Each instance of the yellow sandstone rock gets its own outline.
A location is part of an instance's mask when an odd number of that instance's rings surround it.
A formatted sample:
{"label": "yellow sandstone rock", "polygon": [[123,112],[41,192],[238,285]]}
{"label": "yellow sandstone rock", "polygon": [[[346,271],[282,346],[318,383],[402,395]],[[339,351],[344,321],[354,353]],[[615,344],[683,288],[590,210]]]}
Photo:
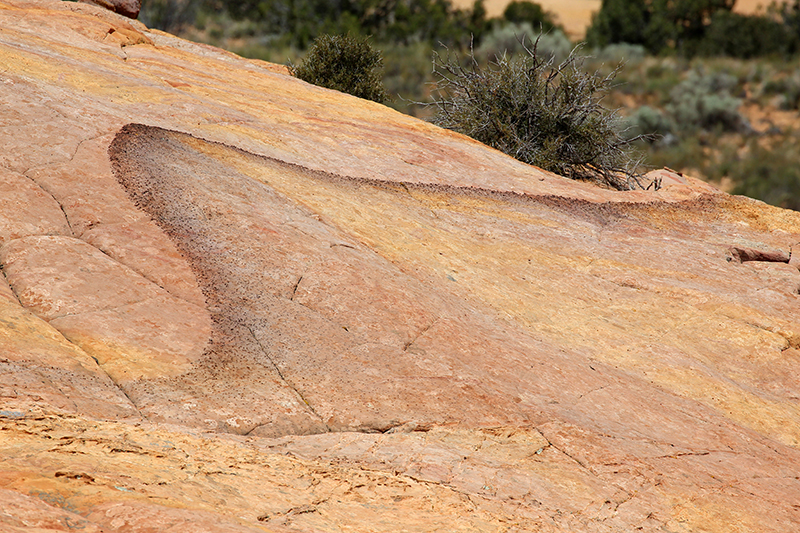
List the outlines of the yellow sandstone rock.
{"label": "yellow sandstone rock", "polygon": [[305,84],[278,67],[172,37],[93,5],[51,0],[1,0],[0,10],[0,265],[0,531],[311,531],[786,532],[800,529],[800,321],[800,273],[792,254],[800,242],[800,215],[720,191],[664,168],[659,191],[616,192],[576,182],[527,166],[471,140],[369,102]]}

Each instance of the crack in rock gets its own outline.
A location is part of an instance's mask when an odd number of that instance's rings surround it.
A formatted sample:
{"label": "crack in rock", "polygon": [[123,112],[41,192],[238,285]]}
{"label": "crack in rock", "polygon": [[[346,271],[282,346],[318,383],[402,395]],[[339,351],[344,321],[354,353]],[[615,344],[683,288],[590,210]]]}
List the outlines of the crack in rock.
{"label": "crack in rock", "polygon": [[[270,362],[280,378],[289,388],[293,390],[296,395],[314,416],[324,423],[322,416],[320,415],[293,384],[287,380],[280,368],[270,355],[268,349],[264,347],[251,327],[248,326],[247,328],[264,355]],[[251,433],[255,428],[254,428],[247,433]]]}
{"label": "crack in rock", "polygon": [[412,339],[406,342],[403,346],[402,350],[405,352],[415,343],[426,333],[439,321],[439,317],[437,317],[429,324],[425,327]]}
{"label": "crack in rock", "polygon": [[[71,223],[68,215],[63,205],[56,197],[52,192],[44,187],[33,178],[25,173],[21,175],[30,180],[34,184],[42,191],[50,197],[58,206],[63,215],[68,228],[69,228],[71,238],[72,237],[77,237]],[[30,169],[25,172],[28,172],[32,169]]]}
{"label": "crack in rock", "polygon": [[294,286],[290,297],[289,300],[294,301],[294,298],[297,292],[299,286],[303,279],[304,275],[301,275],[298,279]]}

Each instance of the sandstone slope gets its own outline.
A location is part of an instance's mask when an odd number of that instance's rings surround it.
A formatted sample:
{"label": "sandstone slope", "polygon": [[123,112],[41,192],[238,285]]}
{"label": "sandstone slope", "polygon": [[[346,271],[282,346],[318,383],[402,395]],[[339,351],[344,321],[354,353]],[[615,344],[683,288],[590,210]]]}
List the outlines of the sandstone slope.
{"label": "sandstone slope", "polygon": [[0,528],[4,531],[338,531],[783,532],[800,530],[800,215],[727,194],[665,170],[660,191],[614,192],[544,173],[467,139],[368,102],[305,84],[276,67],[175,38],[92,5],[42,0],[0,0],[0,287]]}

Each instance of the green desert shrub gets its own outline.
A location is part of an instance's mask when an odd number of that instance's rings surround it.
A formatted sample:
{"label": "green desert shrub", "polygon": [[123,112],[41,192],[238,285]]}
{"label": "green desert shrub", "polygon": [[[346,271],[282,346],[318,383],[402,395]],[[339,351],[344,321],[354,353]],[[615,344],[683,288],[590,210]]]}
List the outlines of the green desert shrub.
{"label": "green desert shrub", "polygon": [[[668,142],[656,142],[648,147],[647,162],[653,168],[668,167],[684,171],[693,176],[700,178],[706,177],[711,178],[711,173],[707,167],[708,157],[705,137],[698,135],[688,135],[684,136],[668,136]],[[712,176],[718,180],[720,176]]]}
{"label": "green desert shrub", "polygon": [[698,70],[692,70],[684,81],[680,83],[671,91],[666,109],[676,123],[684,130],[690,131],[696,129],[730,131],[730,132],[747,131],[749,126],[745,118],[738,112],[741,100],[730,93],[735,90],[738,84],[737,78],[724,72],[705,74]]}
{"label": "green desert shrub", "polygon": [[689,57],[695,55],[713,16],[721,12],[730,12],[736,0],[682,0],[678,1],[656,0],[647,1],[635,0],[602,0],[600,8],[593,16],[591,25],[587,30],[587,40],[591,46],[600,47],[614,43],[627,43],[644,45],[651,53],[656,54],[666,49],[673,49]]}
{"label": "green desert shrub", "polygon": [[633,139],[625,138],[621,132],[621,120],[615,112],[601,105],[601,100],[610,90],[616,71],[606,77],[582,71],[583,58],[573,53],[561,63],[537,54],[535,43],[518,57],[502,56],[482,68],[473,55],[471,65],[462,66],[456,58],[434,55],[434,70],[437,80],[434,102],[437,112],[433,120],[435,124],[465,134],[524,162],[576,179],[586,179],[621,189],[642,187],[635,169],[638,163],[631,155]]}
{"label": "green desert shrub", "polygon": [[384,86],[390,95],[397,95],[388,105],[404,113],[422,118],[431,110],[418,102],[428,99],[431,85],[433,78],[431,72],[431,57],[432,49],[431,45],[425,42],[416,42],[406,46],[393,44],[381,44],[386,67],[383,77]]}
{"label": "green desert shrub", "polygon": [[593,54],[598,60],[615,64],[624,63],[628,64],[632,62],[637,63],[641,62],[647,56],[647,51],[644,46],[640,45],[625,43],[613,43],[597,50]]}
{"label": "green desert shrub", "polygon": [[555,15],[545,10],[540,4],[524,0],[514,0],[507,5],[503,13],[503,18],[507,21],[513,23],[527,23],[541,32],[548,32],[555,29],[564,29],[557,24]]}
{"label": "green desert shrub", "polygon": [[630,127],[628,131],[633,138],[638,135],[646,138],[654,142],[660,140],[673,133],[674,126],[671,120],[661,111],[650,106],[644,105],[635,110],[628,119]]}
{"label": "green desert shrub", "polygon": [[317,37],[324,34],[339,34],[354,33],[370,35],[378,42],[390,42],[406,45],[421,41],[435,43],[440,41],[450,46],[455,46],[467,43],[471,34],[478,40],[488,25],[485,8],[481,0],[474,2],[470,8],[456,8],[450,0],[229,0],[149,0],[156,2],[177,2],[182,1],[201,2],[211,14],[226,13],[235,20],[247,20],[257,24],[262,34],[271,36],[282,44],[304,49]]}
{"label": "green desert shrub", "polygon": [[194,23],[200,7],[200,2],[196,0],[150,0],[142,3],[141,10],[138,19],[150,28],[156,28],[173,33],[177,33],[189,25]]}
{"label": "green desert shrub", "polygon": [[800,70],[768,81],[764,84],[763,93],[768,96],[778,96],[778,107],[785,110],[795,110],[800,109]]}
{"label": "green desert shrub", "polygon": [[733,192],[735,194],[741,194],[760,199],[770,204],[789,209],[800,210],[800,147],[795,140],[786,140],[780,146],[763,147],[756,140],[752,140],[747,153],[737,164],[731,165],[729,177],[737,184]]}
{"label": "green desert shrub", "polygon": [[323,34],[315,40],[304,59],[296,66],[292,64],[289,68],[292,75],[313,84],[351,94],[360,98],[381,102],[389,100],[381,79],[381,71],[383,64],[382,52],[373,48],[366,39],[349,35],[331,35]]}
{"label": "green desert shrub", "polygon": [[544,33],[528,22],[510,23],[495,28],[483,36],[481,44],[476,51],[479,60],[491,60],[506,54],[517,55],[525,52],[524,42],[530,43],[538,42],[537,53],[544,58],[554,57],[557,62],[565,60],[571,53],[573,45],[563,32],[557,29]]}
{"label": "green desert shrub", "polygon": [[780,21],[766,15],[747,15],[725,11],[719,11],[714,14],[698,47],[698,53],[707,56],[725,56],[741,58],[751,58],[772,55],[786,55],[792,52],[797,38],[792,33],[791,29]]}

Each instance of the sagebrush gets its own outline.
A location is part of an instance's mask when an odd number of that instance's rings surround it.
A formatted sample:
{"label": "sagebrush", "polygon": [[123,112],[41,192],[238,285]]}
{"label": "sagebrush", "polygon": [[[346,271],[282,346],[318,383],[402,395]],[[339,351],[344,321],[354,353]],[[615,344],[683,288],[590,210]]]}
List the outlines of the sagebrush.
{"label": "sagebrush", "polygon": [[497,57],[485,67],[481,67],[472,53],[467,66],[458,63],[458,58],[434,56],[434,71],[438,78],[433,103],[438,111],[433,119],[435,124],[467,135],[524,162],[571,178],[591,180],[622,190],[642,187],[632,144],[639,138],[622,135],[622,121],[615,111],[604,107],[601,100],[610,91],[617,69],[605,76],[581,70],[584,59],[574,51],[562,62],[556,63],[552,56],[544,57],[537,54],[538,40],[529,46],[523,43],[523,52],[514,57],[503,55]]}
{"label": "sagebrush", "polygon": [[729,132],[746,132],[751,128],[739,111],[741,100],[730,94],[739,86],[736,77],[726,72],[705,73],[696,69],[689,72],[688,77],[672,89],[666,109],[674,118],[675,122],[688,131],[697,127],[707,130],[718,129]]}

